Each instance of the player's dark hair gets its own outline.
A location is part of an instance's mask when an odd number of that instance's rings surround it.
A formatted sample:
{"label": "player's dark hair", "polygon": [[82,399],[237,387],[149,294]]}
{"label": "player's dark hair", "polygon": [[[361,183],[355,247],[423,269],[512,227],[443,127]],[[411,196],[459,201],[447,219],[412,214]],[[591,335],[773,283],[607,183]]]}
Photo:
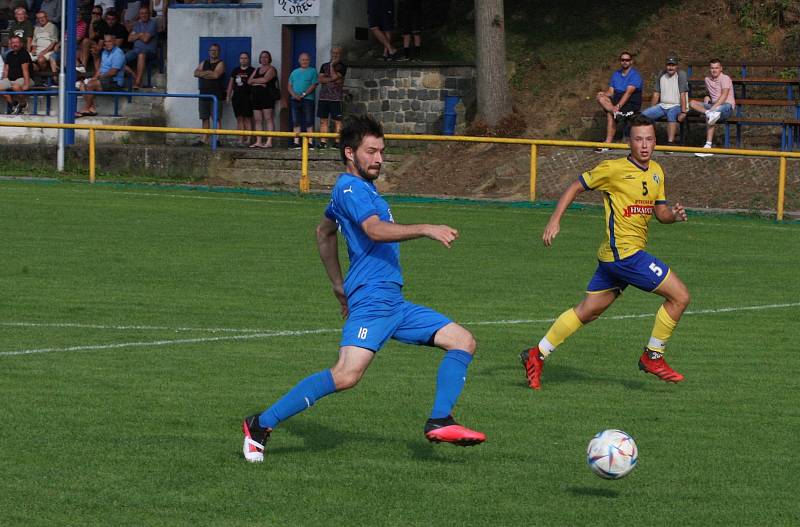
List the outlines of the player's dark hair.
{"label": "player's dark hair", "polygon": [[651,126],[655,126],[653,120],[642,114],[637,114],[629,120],[628,124],[631,129],[635,127]]}
{"label": "player's dark hair", "polygon": [[721,66],[721,61],[717,58],[712,58],[709,62],[709,64],[720,64]]}
{"label": "player's dark hair", "polygon": [[350,147],[355,152],[361,144],[365,136],[369,135],[381,139],[384,135],[382,124],[370,115],[349,115],[344,119],[340,137],[340,152],[342,160],[346,166],[347,160],[345,153],[345,148]]}

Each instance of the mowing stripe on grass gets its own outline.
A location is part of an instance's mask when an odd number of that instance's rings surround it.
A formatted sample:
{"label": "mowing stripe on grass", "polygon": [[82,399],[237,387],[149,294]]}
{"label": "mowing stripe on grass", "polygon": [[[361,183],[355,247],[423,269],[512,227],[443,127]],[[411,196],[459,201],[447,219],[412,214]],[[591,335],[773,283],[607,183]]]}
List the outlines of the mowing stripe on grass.
{"label": "mowing stripe on grass", "polygon": [[[73,346],[62,348],[43,348],[0,352],[0,356],[12,356],[59,352],[69,352],[90,351],[131,347],[151,347],[171,345],[240,340],[249,340],[262,338],[302,336],[306,335],[339,332],[341,328],[319,328],[306,330],[266,330],[256,333],[185,339],[175,339],[107,344]],[[692,315],[714,314],[743,311],[751,311],[800,307],[800,302],[791,303],[730,307],[686,311],[683,316]],[[556,318],[543,319],[511,320],[466,322],[465,326],[488,325],[508,325],[523,324],[552,323]],[[16,325],[42,327],[89,327],[99,329],[121,329],[123,326],[113,326],[85,325],[59,323],[48,325],[44,323],[21,323],[5,322],[1,325]],[[621,315],[605,317],[605,320],[619,320],[654,317],[653,313]],[[128,329],[153,329],[148,326],[127,326]],[[215,328],[204,331],[238,331],[233,329]],[[186,328],[173,328],[177,331],[192,329]]]}

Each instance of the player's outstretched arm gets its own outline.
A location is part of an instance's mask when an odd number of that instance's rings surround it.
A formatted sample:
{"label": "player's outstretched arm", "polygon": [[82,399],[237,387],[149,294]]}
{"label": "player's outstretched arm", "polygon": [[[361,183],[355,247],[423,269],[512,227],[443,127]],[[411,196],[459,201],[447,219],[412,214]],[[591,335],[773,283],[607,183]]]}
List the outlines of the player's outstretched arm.
{"label": "player's outstretched arm", "polygon": [[361,225],[364,231],[371,240],[378,242],[397,242],[426,237],[439,242],[446,247],[450,248],[452,244],[458,237],[458,231],[455,229],[446,225],[417,224],[405,225],[382,221],[377,215],[373,215],[363,221]]}
{"label": "player's outstretched arm", "polygon": [[665,204],[656,204],[654,208],[654,214],[659,222],[664,223],[674,223],[688,220],[685,208],[680,203],[676,203],[672,208]]}
{"label": "player's outstretched arm", "polygon": [[551,246],[553,241],[560,231],[560,220],[566,210],[576,197],[584,188],[580,181],[574,181],[561,196],[552,215],[546,226],[542,236],[543,244],[548,247]]}
{"label": "player's outstretched arm", "polygon": [[323,217],[316,229],[317,244],[320,257],[329,278],[332,284],[334,294],[340,302],[342,315],[346,318],[348,314],[347,301],[343,287],[343,281],[341,268],[338,253],[338,238],[337,234],[338,228],[337,223],[324,216]]}

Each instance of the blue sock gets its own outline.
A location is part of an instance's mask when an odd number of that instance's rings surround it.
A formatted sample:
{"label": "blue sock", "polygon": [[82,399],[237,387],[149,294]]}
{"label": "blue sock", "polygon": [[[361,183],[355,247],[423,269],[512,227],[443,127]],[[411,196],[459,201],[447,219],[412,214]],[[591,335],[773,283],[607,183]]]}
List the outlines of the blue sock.
{"label": "blue sock", "polygon": [[449,416],[463,388],[466,378],[467,369],[474,356],[462,350],[450,350],[445,355],[438,370],[436,392],[431,416],[432,420]]}
{"label": "blue sock", "polygon": [[259,416],[259,426],[273,429],[281,422],[298,413],[309,408],[318,400],[336,391],[335,385],[330,369],[325,369],[302,380],[280,399]]}

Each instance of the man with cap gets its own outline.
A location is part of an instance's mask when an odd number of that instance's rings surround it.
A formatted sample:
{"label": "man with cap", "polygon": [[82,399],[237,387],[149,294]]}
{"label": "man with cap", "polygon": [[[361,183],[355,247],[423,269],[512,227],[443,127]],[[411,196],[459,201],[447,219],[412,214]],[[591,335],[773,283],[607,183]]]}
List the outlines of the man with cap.
{"label": "man with cap", "polygon": [[678,123],[683,122],[689,109],[689,99],[688,94],[689,90],[688,77],[685,71],[678,69],[679,58],[672,53],[666,60],[666,66],[657,77],[654,84],[654,90],[651,101],[651,106],[641,113],[654,121],[666,118],[668,124],[667,129],[667,146],[674,145],[678,130]]}

